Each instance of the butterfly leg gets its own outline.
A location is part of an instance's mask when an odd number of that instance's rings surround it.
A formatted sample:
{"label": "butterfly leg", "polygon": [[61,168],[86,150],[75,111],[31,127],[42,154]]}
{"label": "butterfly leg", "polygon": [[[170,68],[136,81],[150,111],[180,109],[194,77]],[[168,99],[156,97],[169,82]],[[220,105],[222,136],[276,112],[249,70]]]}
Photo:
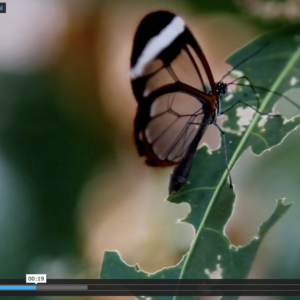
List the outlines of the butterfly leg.
{"label": "butterfly leg", "polygon": [[229,107],[220,113],[220,115],[222,115],[231,109],[238,104],[241,103],[251,108],[255,111],[261,115],[274,116],[281,116],[280,114],[276,114],[266,113],[261,112],[257,109],[251,105],[250,105],[247,103],[241,100],[239,100],[237,101]]}
{"label": "butterfly leg", "polygon": [[[255,89],[250,80],[247,76],[243,75],[245,76],[242,76],[233,80],[233,81],[227,84],[227,85],[234,84],[235,84],[236,81],[241,80],[239,79],[244,79],[248,81],[249,83],[250,88],[251,88],[253,93],[255,96],[257,103],[257,107],[259,110],[260,104],[260,100],[258,94],[257,94]],[[240,85],[238,84],[236,84],[236,85]]]}
{"label": "butterfly leg", "polygon": [[224,150],[224,154],[225,158],[226,166],[228,173],[230,188],[232,188],[233,187],[232,180],[230,172],[228,165],[228,161],[227,150],[226,143],[225,132],[221,129],[217,123],[214,123],[214,124],[218,129],[220,132],[222,136],[222,142]]}
{"label": "butterfly leg", "polygon": [[[279,96],[283,98],[291,104],[298,108],[299,109],[300,109],[300,105],[285,95],[281,93],[268,89],[264,87],[258,86],[253,86],[253,88],[262,90],[275,95]],[[233,83],[232,84],[236,85],[241,86],[247,86],[247,85],[240,83]],[[231,83],[228,84],[229,86]]]}

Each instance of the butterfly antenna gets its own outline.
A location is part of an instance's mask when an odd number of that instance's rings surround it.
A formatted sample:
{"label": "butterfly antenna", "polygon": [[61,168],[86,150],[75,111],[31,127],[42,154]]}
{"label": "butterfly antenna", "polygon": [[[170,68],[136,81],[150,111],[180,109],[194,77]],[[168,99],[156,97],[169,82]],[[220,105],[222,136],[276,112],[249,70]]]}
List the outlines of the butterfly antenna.
{"label": "butterfly antenna", "polygon": [[252,54],[246,58],[244,59],[231,69],[221,78],[220,82],[222,82],[224,79],[226,77],[234,70],[244,63],[248,60],[255,56],[263,50],[270,42],[269,41],[265,43],[262,47]]}

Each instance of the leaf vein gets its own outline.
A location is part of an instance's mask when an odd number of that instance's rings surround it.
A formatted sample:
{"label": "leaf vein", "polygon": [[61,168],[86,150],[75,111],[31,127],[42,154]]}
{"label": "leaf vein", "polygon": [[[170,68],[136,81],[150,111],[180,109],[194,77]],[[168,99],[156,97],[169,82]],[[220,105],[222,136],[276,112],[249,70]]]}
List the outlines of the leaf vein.
{"label": "leaf vein", "polygon": [[270,148],[271,147],[265,138],[259,134],[254,132],[251,132],[251,135],[253,135],[257,137],[263,141],[267,147],[268,148]]}

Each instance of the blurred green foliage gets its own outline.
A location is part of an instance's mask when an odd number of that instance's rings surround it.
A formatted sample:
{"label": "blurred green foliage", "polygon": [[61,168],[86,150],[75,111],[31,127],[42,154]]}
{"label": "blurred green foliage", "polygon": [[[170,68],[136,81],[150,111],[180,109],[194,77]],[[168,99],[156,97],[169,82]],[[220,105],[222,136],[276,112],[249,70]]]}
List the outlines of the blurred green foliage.
{"label": "blurred green foliage", "polygon": [[[0,221],[1,225],[0,234],[1,241],[0,258],[1,263],[0,278],[16,279],[25,278],[25,274],[31,271],[45,270],[50,278],[74,278],[80,266],[79,262],[78,227],[76,216],[78,197],[82,188],[93,169],[104,160],[112,158],[112,144],[109,133],[106,129],[109,125],[104,116],[99,115],[102,125],[97,131],[98,140],[95,139],[95,130],[84,121],[63,108],[60,90],[67,87],[60,87],[57,78],[53,72],[45,71],[30,75],[15,75],[1,72],[0,77],[0,105],[1,109],[0,128],[0,141],[1,145],[0,156],[1,166],[0,179],[2,187],[0,191]],[[58,270],[51,271],[51,264],[58,259],[61,263],[61,274]],[[69,93],[70,101],[76,102],[77,93]]]}

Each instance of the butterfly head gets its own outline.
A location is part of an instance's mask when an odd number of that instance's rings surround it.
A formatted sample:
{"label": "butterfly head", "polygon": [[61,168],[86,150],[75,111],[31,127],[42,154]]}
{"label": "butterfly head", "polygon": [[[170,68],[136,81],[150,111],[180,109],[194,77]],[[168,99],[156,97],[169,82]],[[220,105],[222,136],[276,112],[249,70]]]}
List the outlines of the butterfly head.
{"label": "butterfly head", "polygon": [[215,84],[215,88],[216,92],[219,96],[220,97],[221,97],[225,94],[227,93],[228,89],[227,84],[222,82],[216,82]]}

